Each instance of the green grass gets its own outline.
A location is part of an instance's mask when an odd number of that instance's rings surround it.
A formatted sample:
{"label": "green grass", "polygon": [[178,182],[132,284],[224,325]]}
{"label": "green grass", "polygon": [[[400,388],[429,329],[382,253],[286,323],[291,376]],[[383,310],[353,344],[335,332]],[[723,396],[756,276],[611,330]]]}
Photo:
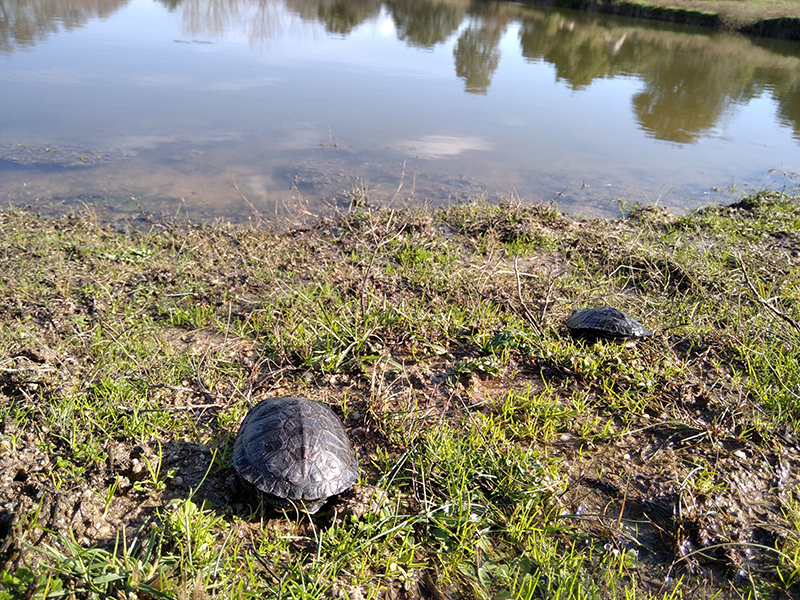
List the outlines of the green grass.
{"label": "green grass", "polygon": [[[764,192],[679,217],[651,207],[631,206],[623,219],[574,221],[551,207],[473,202],[438,210],[384,210],[357,206],[307,229],[279,235],[251,227],[163,223],[145,233],[100,226],[90,216],[50,220],[13,209],[0,214],[0,491],[0,597],[311,598],[449,597],[454,598],[759,598],[800,591],[800,534],[796,482],[800,381],[798,370],[800,263],[800,199],[788,194]],[[254,402],[273,395],[306,395],[326,401],[342,416],[361,457],[360,486],[314,518],[274,512],[236,478],[230,453],[238,424]],[[636,345],[572,340],[562,323],[573,308],[612,304],[640,319],[655,335]]]}

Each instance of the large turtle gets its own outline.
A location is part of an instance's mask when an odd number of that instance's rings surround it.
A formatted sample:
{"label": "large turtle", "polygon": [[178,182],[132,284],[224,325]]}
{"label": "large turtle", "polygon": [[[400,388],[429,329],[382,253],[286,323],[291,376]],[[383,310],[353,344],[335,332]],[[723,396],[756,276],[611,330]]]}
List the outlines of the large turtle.
{"label": "large turtle", "polygon": [[620,340],[635,340],[652,335],[643,325],[625,313],[613,307],[604,306],[589,309],[573,311],[566,321],[566,325],[573,337],[594,340],[601,338]]}
{"label": "large turtle", "polygon": [[358,480],[359,472],[356,454],[341,421],[327,405],[306,398],[288,397],[277,397],[263,400],[248,413],[242,423],[235,441],[233,453],[234,466],[240,477],[251,483],[262,492],[266,501],[280,508],[296,507],[310,514],[316,513],[329,497],[340,493],[352,486]]}

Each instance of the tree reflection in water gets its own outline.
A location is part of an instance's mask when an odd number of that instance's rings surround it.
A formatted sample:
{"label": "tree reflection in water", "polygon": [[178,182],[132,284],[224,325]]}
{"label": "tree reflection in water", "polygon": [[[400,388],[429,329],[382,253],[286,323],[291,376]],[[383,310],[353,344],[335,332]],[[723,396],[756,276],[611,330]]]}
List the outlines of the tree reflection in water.
{"label": "tree reflection in water", "polygon": [[394,21],[398,38],[411,46],[431,49],[438,44],[444,44],[458,30],[466,15],[471,3],[469,0],[463,1],[444,2],[437,0],[399,0],[385,3]]}
{"label": "tree reflection in water", "polygon": [[[557,78],[578,91],[599,79],[624,76],[640,79],[645,87],[631,99],[639,127],[653,138],[684,144],[693,143],[716,128],[725,112],[735,105],[767,93],[774,99],[781,124],[792,129],[794,137],[800,142],[800,46],[782,43],[782,53],[772,50],[780,43],[655,24],[644,25],[621,19],[521,5],[473,0],[348,0],[158,0],[172,10],[181,10],[185,27],[190,34],[222,35],[236,24],[249,31],[251,43],[264,42],[281,30],[279,1],[289,13],[305,21],[321,23],[328,32],[346,36],[356,28],[386,12],[394,21],[397,37],[411,47],[430,48],[453,41],[455,75],[464,80],[466,93],[488,94],[501,57],[500,40],[512,24],[518,27],[521,56],[553,65]],[[17,47],[29,47],[55,33],[83,26],[95,17],[105,17],[124,6],[128,0],[0,0],[0,52],[11,52]]]}
{"label": "tree reflection in water", "polygon": [[558,76],[576,89],[588,86],[596,79],[632,75],[644,82],[645,89],[633,97],[632,101],[639,125],[648,134],[658,139],[690,144],[716,127],[720,118],[732,105],[744,102],[770,91],[800,140],[800,114],[797,110],[800,58],[780,56],[754,46],[755,42],[743,37],[717,33],[702,35],[629,26],[609,27],[584,16],[580,24],[573,18],[555,13],[531,15],[524,19],[520,37],[523,55],[530,59],[542,59],[554,65]]}
{"label": "tree reflection in water", "polygon": [[112,14],[127,4],[129,0],[0,0],[0,52],[10,52],[16,47],[27,48],[62,30],[68,31],[84,26],[91,20],[98,17],[104,18]]}
{"label": "tree reflection in water", "polygon": [[500,58],[499,42],[508,24],[509,19],[504,11],[492,10],[493,5],[480,5],[479,10],[473,11],[469,24],[460,35],[454,50],[456,72],[457,76],[465,80],[465,88],[468,93],[486,94],[491,83],[492,77],[498,66]]}

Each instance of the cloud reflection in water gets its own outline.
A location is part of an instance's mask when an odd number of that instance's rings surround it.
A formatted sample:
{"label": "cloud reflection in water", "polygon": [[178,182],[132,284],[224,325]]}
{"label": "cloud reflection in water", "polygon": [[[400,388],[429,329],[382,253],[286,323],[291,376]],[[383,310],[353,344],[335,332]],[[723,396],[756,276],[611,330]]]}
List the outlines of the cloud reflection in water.
{"label": "cloud reflection in water", "polygon": [[428,135],[415,140],[402,141],[396,145],[397,149],[403,152],[413,153],[416,157],[427,159],[444,159],[451,158],[472,150],[484,151],[492,149],[492,144],[487,141],[477,137],[463,136]]}

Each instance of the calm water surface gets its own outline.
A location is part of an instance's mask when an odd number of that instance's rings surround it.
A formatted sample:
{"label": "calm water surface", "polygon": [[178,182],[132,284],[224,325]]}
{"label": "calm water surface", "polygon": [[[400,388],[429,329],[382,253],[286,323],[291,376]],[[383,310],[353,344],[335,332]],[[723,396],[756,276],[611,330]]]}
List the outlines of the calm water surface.
{"label": "calm water surface", "polygon": [[240,220],[253,215],[293,217],[367,193],[374,203],[439,205],[479,194],[514,196],[527,203],[556,199],[562,209],[583,214],[616,214],[616,197],[684,209],[724,199],[728,187],[794,187],[800,164],[800,44],[746,38],[660,24],[513,4],[442,0],[0,0],[0,192],[5,203],[108,203],[122,210],[137,208],[201,219],[219,217]]}

